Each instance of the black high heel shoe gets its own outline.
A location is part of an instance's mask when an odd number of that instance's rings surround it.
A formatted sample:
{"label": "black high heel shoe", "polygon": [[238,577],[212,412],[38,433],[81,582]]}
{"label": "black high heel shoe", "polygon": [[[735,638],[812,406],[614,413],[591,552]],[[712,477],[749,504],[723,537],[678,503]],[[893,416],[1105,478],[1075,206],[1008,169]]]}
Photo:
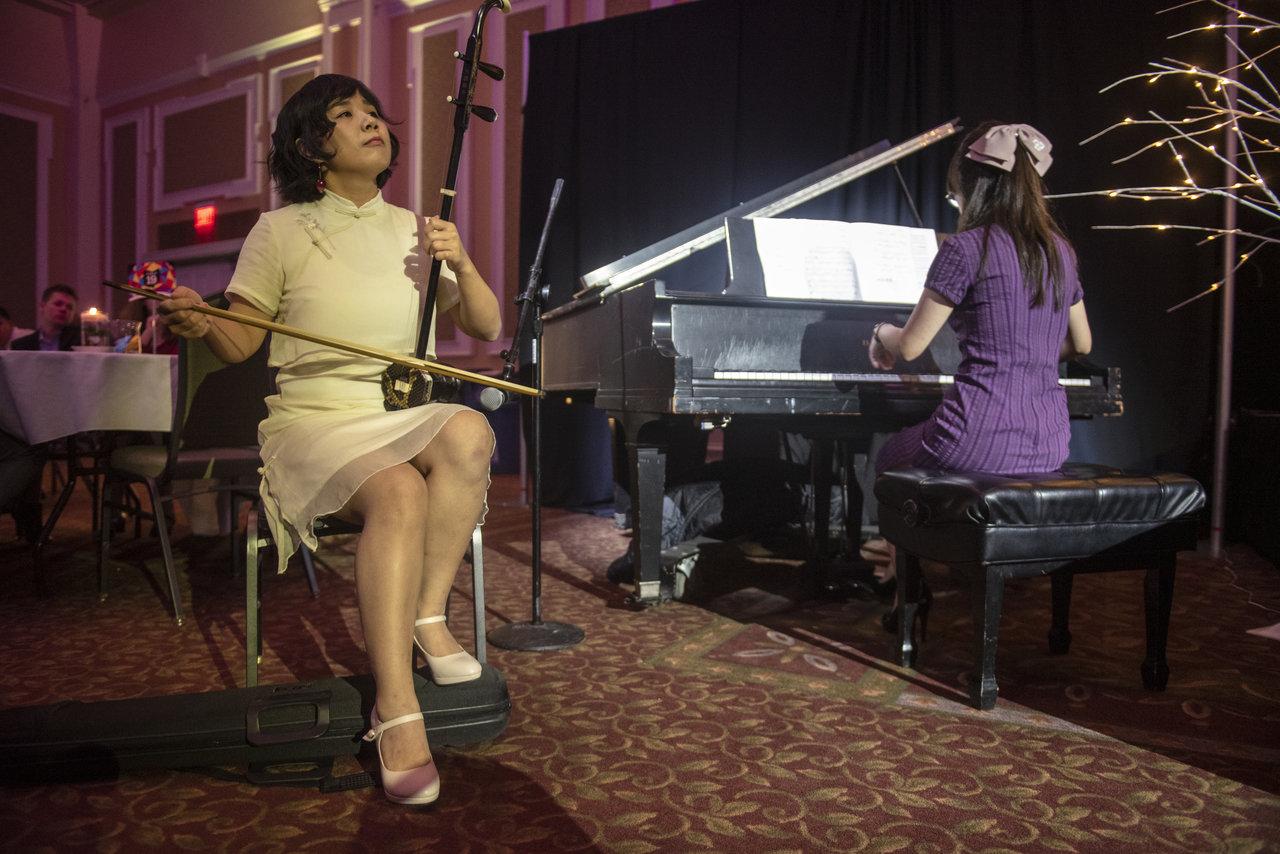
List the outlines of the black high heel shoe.
{"label": "black high heel shoe", "polygon": [[[931,590],[926,580],[921,579],[921,594],[916,607],[915,618],[920,627],[920,639],[923,643],[927,638],[927,621],[933,598]],[[899,625],[899,607],[895,607],[882,615],[881,620],[882,627],[887,633],[897,634]]]}

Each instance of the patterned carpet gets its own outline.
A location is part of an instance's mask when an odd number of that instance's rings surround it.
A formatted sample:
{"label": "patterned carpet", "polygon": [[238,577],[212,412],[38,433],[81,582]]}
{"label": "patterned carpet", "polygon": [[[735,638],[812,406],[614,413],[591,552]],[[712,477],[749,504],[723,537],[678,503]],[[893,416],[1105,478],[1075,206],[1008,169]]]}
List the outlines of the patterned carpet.
{"label": "patterned carpet", "polygon": [[[434,807],[393,807],[375,788],[320,795],[315,789],[250,786],[235,768],[134,772],[114,781],[5,790],[0,805],[0,848],[17,851],[251,850],[256,851],[993,851],[1280,851],[1280,644],[1244,632],[1280,620],[1280,575],[1246,549],[1234,549],[1225,565],[1187,554],[1180,563],[1169,648],[1170,689],[1157,695],[1141,689],[1141,576],[1135,572],[1085,576],[1076,581],[1070,655],[1047,654],[1048,583],[1040,579],[1007,588],[997,670],[1002,694],[996,710],[983,714],[960,704],[970,638],[964,584],[944,574],[930,577],[936,597],[917,673],[891,665],[878,602],[806,600],[802,568],[776,545],[725,546],[697,565],[696,601],[635,612],[603,574],[628,541],[607,519],[549,510],[544,516],[543,617],[579,625],[587,640],[556,654],[490,650],[490,661],[507,677],[514,705],[508,730],[493,743],[438,752],[444,792]],[[243,684],[243,580],[232,576],[225,541],[176,533],[187,624],[178,629],[169,617],[159,552],[150,541],[122,544],[105,602],[97,602],[85,495],[80,491],[55,535],[41,593],[23,548],[0,545],[7,584],[0,610],[0,707],[218,690]],[[264,581],[264,682],[285,683],[365,671],[353,582],[352,541],[320,555],[320,597],[312,599],[299,569]],[[489,629],[529,617],[528,520],[509,477],[495,480],[485,538]],[[470,581],[460,572],[451,621],[463,643],[470,643]],[[3,517],[0,544],[13,540],[12,521]],[[356,758],[343,758],[339,772],[359,771]]]}

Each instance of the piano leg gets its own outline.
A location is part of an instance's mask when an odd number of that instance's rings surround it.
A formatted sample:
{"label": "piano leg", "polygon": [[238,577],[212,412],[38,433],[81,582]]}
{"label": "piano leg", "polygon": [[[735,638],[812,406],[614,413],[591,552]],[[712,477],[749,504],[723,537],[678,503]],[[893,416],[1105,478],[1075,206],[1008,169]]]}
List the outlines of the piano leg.
{"label": "piano leg", "polygon": [[843,600],[852,597],[864,600],[878,598],[880,590],[870,567],[857,560],[843,565],[837,570],[829,552],[830,506],[834,453],[838,449],[841,475],[850,486],[844,490],[845,503],[844,510],[845,536],[849,553],[856,556],[860,545],[863,503],[863,496],[853,468],[856,440],[813,436],[810,454],[811,480],[814,492],[814,522],[810,561],[817,592],[820,597]]}
{"label": "piano leg", "polygon": [[811,559],[815,577],[820,589],[827,589],[832,581],[828,577],[828,565],[827,554],[829,543],[829,535],[832,451],[832,440],[823,438],[814,438],[811,443],[810,460],[810,475],[814,499],[814,521]]}
{"label": "piano leg", "polygon": [[633,539],[635,579],[635,592],[628,600],[634,604],[649,605],[657,604],[662,600],[660,579],[661,558],[662,508],[665,482],[666,454],[664,448],[628,440],[627,449],[631,472],[631,495],[633,519]]}

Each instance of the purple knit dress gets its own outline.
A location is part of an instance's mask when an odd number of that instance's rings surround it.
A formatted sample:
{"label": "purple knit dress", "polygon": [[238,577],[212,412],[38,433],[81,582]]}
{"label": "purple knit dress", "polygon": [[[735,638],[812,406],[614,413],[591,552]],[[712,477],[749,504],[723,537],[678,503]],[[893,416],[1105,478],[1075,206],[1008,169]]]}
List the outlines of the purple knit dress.
{"label": "purple knit dress", "polygon": [[[893,435],[883,447],[876,460],[877,474],[891,468],[915,467],[1010,474],[1049,472],[1058,469],[1067,459],[1070,432],[1065,394],[1057,379],[1060,348],[1067,334],[1068,308],[1054,310],[1051,291],[1040,306],[1032,307],[1012,239],[1002,228],[992,227],[981,276],[978,272],[986,228],[977,228],[956,234],[944,242],[931,266],[925,286],[956,305],[949,322],[956,333],[963,357],[952,387],[947,390],[940,405],[927,420]],[[1074,257],[1066,243],[1062,244],[1066,304],[1072,305],[1083,299]]]}

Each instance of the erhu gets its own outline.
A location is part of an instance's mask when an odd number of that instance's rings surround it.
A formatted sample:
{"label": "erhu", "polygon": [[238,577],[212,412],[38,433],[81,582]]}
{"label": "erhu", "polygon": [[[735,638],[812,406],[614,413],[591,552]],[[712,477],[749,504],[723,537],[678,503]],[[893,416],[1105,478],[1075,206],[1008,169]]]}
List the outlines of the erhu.
{"label": "erhu", "polygon": [[[307,341],[338,350],[383,361],[402,369],[407,373],[432,375],[432,379],[424,382],[428,384],[445,380],[455,383],[466,381],[528,396],[541,396],[538,389],[479,374],[428,360],[406,356],[359,343],[317,334],[291,326],[205,305],[191,306],[191,311]],[[146,288],[107,280],[102,285],[124,292],[156,301],[167,301],[170,296]],[[406,407],[393,407],[384,402],[384,406],[389,410]]]}
{"label": "erhu", "polygon": [[[496,121],[497,113],[492,107],[473,105],[477,69],[497,82],[506,76],[502,67],[481,60],[484,21],[488,12],[496,8],[505,13],[511,10],[510,0],[485,0],[477,11],[465,53],[454,52],[454,56],[463,63],[457,95],[446,99],[455,106],[454,131],[449,161],[441,194],[439,218],[450,222],[456,191],[456,183],[464,135],[469,125],[471,114],[489,123]],[[457,380],[447,376],[433,376],[394,362],[383,372],[382,383],[385,408],[389,410],[403,409],[433,400],[441,400],[457,394]],[[430,269],[423,316],[415,350],[417,359],[424,359],[432,326],[442,261],[433,258]]]}

